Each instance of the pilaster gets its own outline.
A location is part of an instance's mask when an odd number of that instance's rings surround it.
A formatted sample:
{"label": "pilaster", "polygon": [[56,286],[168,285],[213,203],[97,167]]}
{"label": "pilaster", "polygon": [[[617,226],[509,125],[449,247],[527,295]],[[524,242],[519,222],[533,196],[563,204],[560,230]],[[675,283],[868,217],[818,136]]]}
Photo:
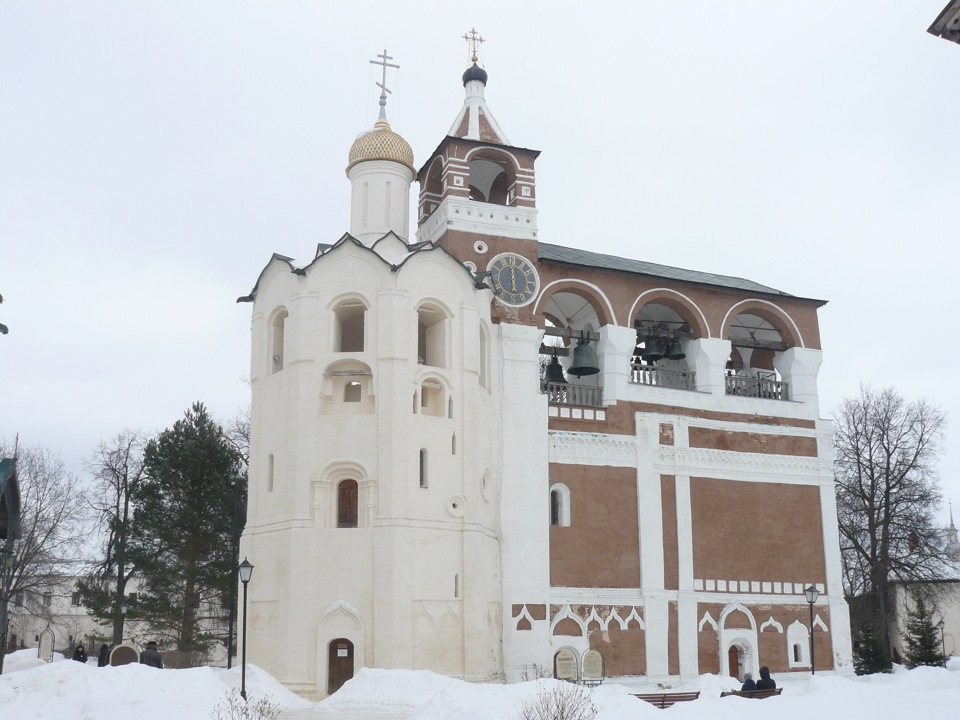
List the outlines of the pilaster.
{"label": "pilaster", "polygon": [[725,389],[724,370],[731,351],[731,344],[729,340],[717,338],[702,338],[694,340],[686,341],[683,345],[688,365],[696,374],[696,387],[697,391],[719,396],[725,395]]}

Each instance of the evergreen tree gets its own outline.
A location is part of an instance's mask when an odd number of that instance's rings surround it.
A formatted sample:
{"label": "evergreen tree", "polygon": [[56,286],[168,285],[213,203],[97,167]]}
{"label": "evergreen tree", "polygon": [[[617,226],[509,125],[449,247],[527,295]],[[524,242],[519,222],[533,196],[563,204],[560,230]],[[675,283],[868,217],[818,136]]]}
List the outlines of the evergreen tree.
{"label": "evergreen tree", "polygon": [[871,622],[865,622],[859,629],[856,637],[854,661],[855,672],[860,675],[889,672],[892,668],[891,659],[879,642]]}
{"label": "evergreen tree", "polygon": [[245,484],[239,453],[201,403],[195,403],[184,417],[147,444],[144,454],[145,476],[139,484],[134,499],[134,520],[131,528],[129,553],[144,583],[131,617],[146,622],[173,643],[178,651],[206,652],[214,641],[224,633],[223,626],[228,616],[236,557],[232,539],[234,531],[234,505]]}
{"label": "evergreen tree", "polygon": [[907,633],[904,637],[905,646],[905,663],[909,669],[922,665],[931,666],[944,666],[944,657],[941,650],[941,641],[937,628],[933,625],[932,614],[927,609],[923,595],[919,592],[913,594],[914,609],[908,612]]}

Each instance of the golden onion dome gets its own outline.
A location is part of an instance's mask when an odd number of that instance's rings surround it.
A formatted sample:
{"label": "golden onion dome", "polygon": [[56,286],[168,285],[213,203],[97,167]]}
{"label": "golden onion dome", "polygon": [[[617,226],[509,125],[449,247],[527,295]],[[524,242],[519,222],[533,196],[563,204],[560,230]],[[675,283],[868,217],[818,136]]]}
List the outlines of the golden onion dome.
{"label": "golden onion dome", "polygon": [[411,146],[398,134],[393,131],[386,119],[381,118],[376,123],[373,129],[362,134],[355,140],[350,150],[347,171],[360,162],[376,160],[385,160],[399,163],[416,172],[413,164],[414,158]]}

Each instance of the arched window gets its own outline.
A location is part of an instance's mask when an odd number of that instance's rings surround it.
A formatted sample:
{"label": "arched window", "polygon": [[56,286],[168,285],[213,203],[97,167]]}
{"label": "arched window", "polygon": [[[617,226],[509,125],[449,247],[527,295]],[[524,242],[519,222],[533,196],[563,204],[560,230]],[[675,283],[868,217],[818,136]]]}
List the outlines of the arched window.
{"label": "arched window", "polygon": [[430,305],[423,305],[418,310],[418,363],[436,367],[447,367],[447,317],[441,309]]}
{"label": "arched window", "polygon": [[356,528],[358,525],[358,484],[356,480],[348,479],[340,482],[337,487],[337,528]]}
{"label": "arched window", "polygon": [[358,381],[350,381],[345,384],[344,388],[343,401],[347,403],[357,403],[361,402],[362,390],[362,384]]}
{"label": "arched window", "polygon": [[428,487],[427,468],[427,450],[422,448],[419,452],[419,485],[422,489]]}
{"label": "arched window", "polygon": [[334,346],[335,352],[363,352],[365,344],[365,317],[366,307],[360,300],[346,300],[339,303],[334,310],[335,321],[334,326],[335,337]]}
{"label": "arched window", "polygon": [[788,658],[790,667],[809,667],[810,663],[809,658],[809,632],[806,625],[798,621],[794,621],[787,629]]}
{"label": "arched window", "polygon": [[270,372],[274,373],[284,368],[284,345],[285,323],[289,313],[284,309],[280,309],[275,315],[270,327]]}
{"label": "arched window", "polygon": [[570,495],[569,490],[565,484],[554,484],[550,490],[550,526],[567,527],[570,525]]}
{"label": "arched window", "polygon": [[444,388],[438,381],[428,380],[421,385],[420,400],[420,410],[421,414],[431,416],[440,417],[444,417]]}

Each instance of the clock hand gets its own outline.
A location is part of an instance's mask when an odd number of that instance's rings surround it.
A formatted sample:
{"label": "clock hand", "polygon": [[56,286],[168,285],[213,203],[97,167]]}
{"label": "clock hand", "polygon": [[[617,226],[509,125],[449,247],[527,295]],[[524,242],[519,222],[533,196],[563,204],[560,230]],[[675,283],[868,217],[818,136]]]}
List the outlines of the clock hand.
{"label": "clock hand", "polygon": [[512,292],[518,292],[515,273],[515,268],[511,266],[511,274]]}

